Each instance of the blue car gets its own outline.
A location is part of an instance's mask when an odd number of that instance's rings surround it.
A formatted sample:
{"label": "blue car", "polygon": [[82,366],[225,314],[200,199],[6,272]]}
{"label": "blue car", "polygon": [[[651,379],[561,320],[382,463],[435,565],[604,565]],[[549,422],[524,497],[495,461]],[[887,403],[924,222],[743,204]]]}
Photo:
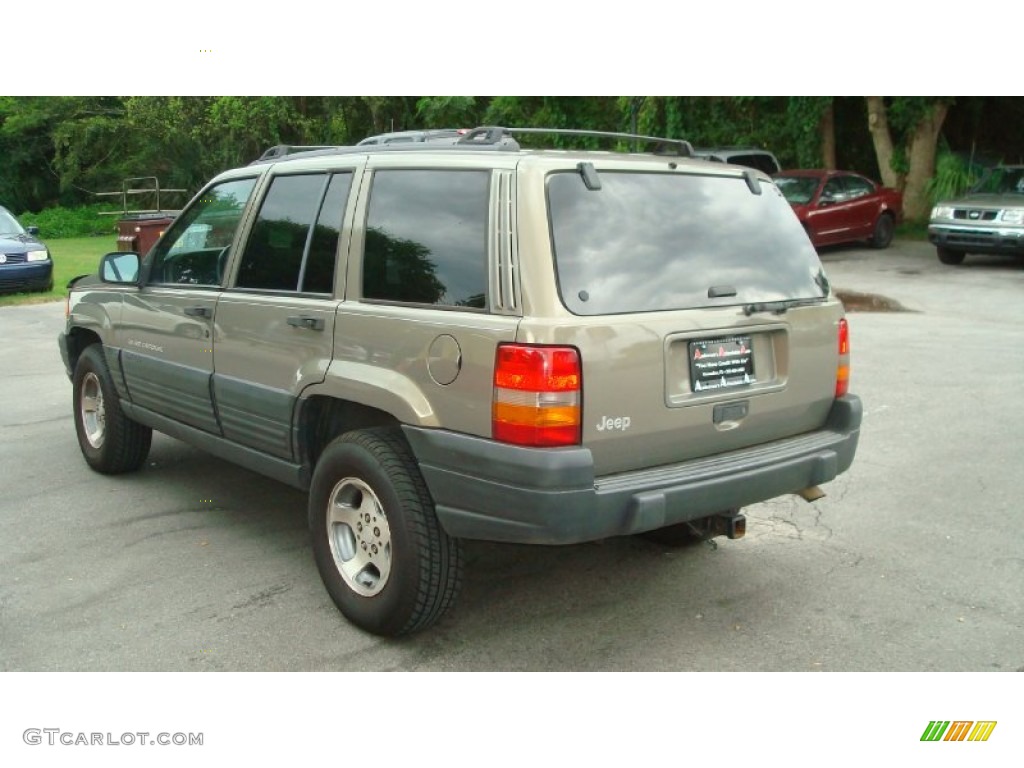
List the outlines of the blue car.
{"label": "blue car", "polygon": [[26,230],[7,209],[0,207],[0,292],[11,292],[32,290],[49,291],[53,286],[53,263],[49,252],[45,244],[37,238],[38,227],[30,227]]}

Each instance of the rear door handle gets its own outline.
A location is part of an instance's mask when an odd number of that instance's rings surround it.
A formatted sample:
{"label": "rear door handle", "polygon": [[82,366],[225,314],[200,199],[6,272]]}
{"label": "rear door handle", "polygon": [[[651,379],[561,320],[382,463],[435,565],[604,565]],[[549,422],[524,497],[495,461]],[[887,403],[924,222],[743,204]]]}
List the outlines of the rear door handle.
{"label": "rear door handle", "polygon": [[184,307],[184,314],[189,316],[207,318],[207,319],[212,318],[213,313],[211,308],[203,306]]}
{"label": "rear door handle", "polygon": [[315,330],[320,331],[324,330],[325,325],[323,319],[309,316],[302,315],[300,316],[288,316],[287,323],[291,326],[303,329]]}

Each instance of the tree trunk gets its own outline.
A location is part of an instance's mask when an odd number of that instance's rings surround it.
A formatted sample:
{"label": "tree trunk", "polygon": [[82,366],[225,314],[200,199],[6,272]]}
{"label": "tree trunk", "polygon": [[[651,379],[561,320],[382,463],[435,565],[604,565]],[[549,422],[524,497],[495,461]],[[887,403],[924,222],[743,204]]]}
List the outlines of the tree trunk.
{"label": "tree trunk", "polygon": [[822,115],[820,126],[821,146],[824,168],[829,170],[833,170],[837,169],[834,106],[833,100],[830,100]]}
{"label": "tree trunk", "polygon": [[908,143],[908,155],[909,165],[904,192],[904,215],[911,220],[920,220],[928,217],[930,206],[927,191],[927,184],[934,175],[937,139],[949,108],[947,103],[939,102],[934,105],[915,127]]}
{"label": "tree trunk", "polygon": [[866,97],[868,112],[868,126],[874,143],[882,184],[902,191],[903,183],[902,174],[897,173],[892,167],[891,163],[894,154],[894,150],[883,97],[877,96]]}

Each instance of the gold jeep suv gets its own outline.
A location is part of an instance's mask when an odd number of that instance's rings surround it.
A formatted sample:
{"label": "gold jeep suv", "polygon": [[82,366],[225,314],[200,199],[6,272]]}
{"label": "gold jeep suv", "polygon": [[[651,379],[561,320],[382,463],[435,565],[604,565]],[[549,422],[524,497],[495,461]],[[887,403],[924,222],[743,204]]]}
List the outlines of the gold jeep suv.
{"label": "gold jeep suv", "polygon": [[743,506],[792,492],[812,498],[854,459],[861,418],[860,400],[849,393],[849,335],[842,305],[832,293],[815,251],[772,179],[757,170],[693,159],[685,141],[616,134],[597,135],[621,147],[651,147],[652,152],[524,150],[513,137],[554,133],[595,137],[595,133],[483,127],[448,143],[412,142],[294,151],[220,174],[201,190],[143,260],[133,253],[108,253],[96,275],[72,284],[61,352],[72,381],[77,438],[89,467],[112,475],[142,467],[153,429],[307,491],[315,560],[331,598],[353,623],[376,634],[399,635],[430,626],[453,602],[462,579],[462,539],[556,545],[641,533],[669,545],[744,532]]}

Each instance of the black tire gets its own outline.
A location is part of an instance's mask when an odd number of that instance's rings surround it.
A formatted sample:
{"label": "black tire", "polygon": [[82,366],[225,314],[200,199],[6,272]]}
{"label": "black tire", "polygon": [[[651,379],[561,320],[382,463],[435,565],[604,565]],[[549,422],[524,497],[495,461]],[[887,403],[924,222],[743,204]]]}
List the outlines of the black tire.
{"label": "black tire", "polygon": [[736,509],[718,514],[685,522],[646,532],[640,535],[648,540],[661,545],[674,548],[694,545],[726,533],[721,521],[740,512]]}
{"label": "black tire", "polygon": [[893,239],[895,228],[895,222],[892,216],[884,212],[878,217],[870,243],[875,249],[885,249],[890,245]]}
{"label": "black tire", "polygon": [[87,464],[96,471],[106,474],[116,474],[135,471],[144,463],[151,446],[152,430],[128,418],[122,411],[119,398],[100,345],[93,343],[82,352],[76,364],[73,379],[73,406],[76,431],[80,447]]}
{"label": "black tire", "polygon": [[961,251],[957,251],[939,247],[937,249],[937,255],[940,262],[946,265],[959,265],[964,261],[965,253]]}
{"label": "black tire", "polygon": [[309,496],[309,511],[314,557],[325,587],[338,608],[352,623],[376,635],[397,636],[419,631],[433,624],[452,606],[461,585],[463,562],[461,543],[445,534],[436,516],[432,499],[409,447],[400,431],[389,427],[350,431],[330,443],[317,461]]}

